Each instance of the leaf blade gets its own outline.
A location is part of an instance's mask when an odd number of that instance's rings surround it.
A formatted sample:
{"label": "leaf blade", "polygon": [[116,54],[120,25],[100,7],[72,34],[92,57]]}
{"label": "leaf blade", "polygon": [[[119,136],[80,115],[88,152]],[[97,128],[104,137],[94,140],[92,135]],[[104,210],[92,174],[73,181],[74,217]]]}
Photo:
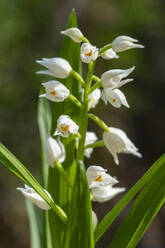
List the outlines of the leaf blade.
{"label": "leaf blade", "polygon": [[139,191],[152,177],[157,171],[159,168],[163,166],[165,159],[165,154],[161,156],[152,166],[144,175],[131,189],[115,206],[103,219],[96,228],[95,233],[95,243],[98,241],[105,231],[106,231],[116,218],[127,205],[131,200]]}

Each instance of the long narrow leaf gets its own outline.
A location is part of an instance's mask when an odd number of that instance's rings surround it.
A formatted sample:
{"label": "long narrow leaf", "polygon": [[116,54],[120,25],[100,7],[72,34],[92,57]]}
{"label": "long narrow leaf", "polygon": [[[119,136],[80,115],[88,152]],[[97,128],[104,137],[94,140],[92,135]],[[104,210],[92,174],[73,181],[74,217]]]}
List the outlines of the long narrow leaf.
{"label": "long narrow leaf", "polygon": [[[144,188],[135,201],[132,207],[124,221],[115,235],[110,246],[110,248],[120,247],[121,248],[132,248],[136,247],[137,244],[150,224],[165,201],[165,183],[164,185],[165,177],[165,167],[163,166],[158,169],[158,170],[150,180],[149,182]],[[165,160],[163,164],[164,166],[165,164]]]}
{"label": "long narrow leaf", "polygon": [[95,241],[96,243],[103,234],[106,231],[116,218],[127,205],[133,198],[143,187],[145,184],[149,182],[149,181],[158,170],[163,166],[164,166],[165,160],[165,155],[161,156],[152,166],[144,175],[129,191],[115,206],[103,219],[99,224],[96,229],[95,232]]}
{"label": "long narrow leaf", "polygon": [[[0,161],[8,168],[14,173],[21,178],[24,182],[29,184],[43,199],[47,202],[60,218],[65,222],[67,221],[67,217],[63,210],[57,205],[52,201],[52,200],[47,194],[42,187],[37,181],[25,167],[1,142],[0,144]],[[12,169],[15,168],[15,171]],[[12,167],[11,169],[11,165],[12,163]],[[15,172],[16,170],[16,174]],[[25,181],[24,179],[25,177]]]}
{"label": "long narrow leaf", "polygon": [[79,163],[78,166],[76,177],[75,185],[70,205],[68,222],[66,234],[65,236],[63,248],[69,248],[67,247],[77,248],[77,247],[81,248],[88,247],[93,248],[94,246],[94,242],[93,231],[91,215],[92,211],[91,206],[90,194],[86,177],[86,174],[84,166],[82,163]]}
{"label": "long narrow leaf", "polygon": [[37,207],[28,200],[25,200],[26,204],[26,208],[28,213],[30,229],[30,233],[31,243],[30,247],[33,248],[43,248],[44,246],[43,247],[44,242],[43,237],[43,220],[42,216]]}

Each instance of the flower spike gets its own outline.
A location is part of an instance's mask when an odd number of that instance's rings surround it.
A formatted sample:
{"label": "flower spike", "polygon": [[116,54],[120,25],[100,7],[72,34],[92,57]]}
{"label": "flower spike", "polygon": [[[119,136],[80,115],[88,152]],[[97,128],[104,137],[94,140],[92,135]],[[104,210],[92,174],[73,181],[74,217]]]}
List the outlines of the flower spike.
{"label": "flower spike", "polygon": [[64,162],[65,158],[65,148],[61,141],[60,140],[60,139],[57,140],[53,138],[50,136],[49,136],[46,141],[46,143],[45,147],[47,160],[49,165],[53,168],[55,167],[55,162],[58,161],[61,163]]}
{"label": "flower spike", "polygon": [[47,71],[42,72],[39,73],[46,74],[48,71],[48,75],[53,75],[58,78],[65,78],[69,77],[70,73],[71,73],[72,69],[68,61],[62,58],[57,57],[55,58],[44,58],[41,60],[37,60],[36,62],[44,66],[49,70]]}
{"label": "flower spike", "polygon": [[108,170],[106,170],[100,166],[92,166],[88,167],[88,168],[86,173],[87,175],[88,184],[90,189],[95,188],[101,186],[113,185],[119,182],[114,178],[110,176],[110,175],[105,172]]}
{"label": "flower spike", "polygon": [[139,41],[128,36],[120,36],[116,38],[115,38],[112,43],[112,49],[116,52],[121,52],[134,48],[144,48],[144,46],[140,44],[137,44],[135,43]]}
{"label": "flower spike", "polygon": [[101,54],[101,56],[102,58],[107,60],[110,59],[118,59],[119,57],[115,51],[114,52],[112,48],[111,48],[107,50]]}
{"label": "flower spike", "polygon": [[104,72],[101,76],[101,83],[103,87],[105,87],[113,89],[118,88],[127,83],[133,80],[134,79],[130,79],[122,80],[122,79],[128,76],[135,68],[135,66],[134,66],[130,68],[125,70],[115,69]]}
{"label": "flower spike", "polygon": [[81,31],[77,28],[69,28],[65,30],[60,32],[60,33],[69,37],[74,41],[78,43],[81,43],[82,41],[82,39],[80,38],[84,37]]}
{"label": "flower spike", "polygon": [[80,54],[80,55],[82,62],[87,63],[89,63],[96,60],[98,56],[98,49],[94,46],[93,46],[88,43],[84,43],[81,45]]}
{"label": "flower spike", "polygon": [[[17,190],[21,191],[21,192],[25,197],[26,198],[30,200],[38,207],[44,210],[48,210],[51,209],[51,208],[39,194],[35,192],[37,191],[33,190],[35,189],[28,187],[25,183],[24,187],[26,188],[19,188],[18,186]],[[49,197],[53,200],[51,196],[48,192],[48,191],[45,190],[45,191]]]}
{"label": "flower spike", "polygon": [[43,94],[38,97],[44,97],[51,101],[57,102],[61,102],[63,101],[69,96],[70,92],[64,85],[57,81],[53,80],[49,81],[45,83],[43,83],[41,84],[45,87],[46,93],[47,94]]}
{"label": "flower spike", "polygon": [[93,188],[91,192],[92,196],[92,201],[101,202],[99,203],[105,202],[110,200],[116,196],[120,193],[124,192],[126,189],[123,187],[112,187],[111,185],[107,185],[109,186],[101,187]]}
{"label": "flower spike", "polygon": [[103,140],[106,147],[112,155],[116,164],[118,165],[119,163],[118,156],[117,158],[117,153],[123,153],[132,154],[140,158],[143,156],[138,152],[138,149],[127,136],[121,129],[110,127],[109,130],[109,132],[104,132],[103,135]]}
{"label": "flower spike", "polygon": [[[86,132],[85,146],[93,143],[97,141],[98,139],[98,138],[94,132]],[[90,158],[93,151],[93,148],[89,148],[85,149],[85,153],[84,151],[86,157],[89,158]]]}
{"label": "flower spike", "polygon": [[94,211],[92,209],[92,219],[93,231],[95,230],[98,223],[98,220],[96,215]]}
{"label": "flower spike", "polygon": [[73,134],[77,134],[77,133],[79,129],[79,127],[69,116],[65,115],[61,115],[58,119],[57,122],[57,126],[56,130],[54,134],[54,136],[59,135],[63,137],[68,137],[70,133]]}
{"label": "flower spike", "polygon": [[111,105],[112,105],[117,108],[120,108],[122,104],[123,105],[128,108],[130,107],[127,101],[125,96],[122,92],[121,90],[117,89],[112,90],[111,88],[104,88],[102,92],[102,98],[104,101],[106,105],[108,101]]}

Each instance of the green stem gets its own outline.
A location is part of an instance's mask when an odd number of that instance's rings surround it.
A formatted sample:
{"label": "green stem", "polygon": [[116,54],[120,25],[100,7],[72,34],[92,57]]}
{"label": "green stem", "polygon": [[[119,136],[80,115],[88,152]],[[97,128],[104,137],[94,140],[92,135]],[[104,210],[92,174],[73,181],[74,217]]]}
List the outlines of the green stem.
{"label": "green stem", "polygon": [[80,37],[80,38],[82,42],[87,43],[91,44],[90,43],[89,40],[85,37],[83,36]]}
{"label": "green stem", "polygon": [[99,54],[100,55],[105,52],[105,51],[110,49],[111,47],[112,49],[112,44],[109,44],[100,49]]}
{"label": "green stem", "polygon": [[94,75],[93,74],[92,78],[96,83],[100,82],[100,78]]}
{"label": "green stem", "polygon": [[55,168],[57,169],[61,176],[63,176],[64,180],[65,179],[69,186],[72,186],[72,184],[69,179],[63,167],[60,162],[56,160],[55,163]]}
{"label": "green stem", "polygon": [[88,114],[88,117],[96,122],[105,132],[109,132],[109,127],[98,117],[93,114]]}
{"label": "green stem", "polygon": [[90,89],[89,93],[90,95],[93,91],[101,86],[101,84],[102,83],[98,82],[97,83],[93,85]]}
{"label": "green stem", "polygon": [[101,140],[96,142],[85,146],[85,149],[99,147],[104,146],[104,142],[105,141]]}
{"label": "green stem", "polygon": [[84,94],[83,106],[81,110],[80,119],[80,128],[79,130],[81,137],[79,141],[79,144],[77,152],[77,161],[82,160],[83,162],[84,158],[84,147],[86,135],[87,128],[88,122],[88,98],[90,87],[92,80],[92,78],[95,66],[95,61],[90,63],[89,64],[89,69],[85,85]]}
{"label": "green stem", "polygon": [[71,72],[71,76],[72,74],[74,78],[84,86],[85,86],[85,81],[83,79],[80,74],[73,70]]}
{"label": "green stem", "polygon": [[74,95],[70,94],[68,98],[76,105],[80,108],[82,108],[82,104],[81,103]]}

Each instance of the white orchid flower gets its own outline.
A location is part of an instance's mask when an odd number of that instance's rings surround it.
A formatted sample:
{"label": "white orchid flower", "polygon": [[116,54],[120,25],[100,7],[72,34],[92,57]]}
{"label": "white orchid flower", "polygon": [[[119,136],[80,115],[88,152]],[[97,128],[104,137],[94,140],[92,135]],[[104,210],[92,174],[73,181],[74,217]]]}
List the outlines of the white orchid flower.
{"label": "white orchid flower", "polygon": [[50,135],[46,140],[46,142],[45,147],[47,160],[49,165],[53,168],[55,167],[55,161],[59,161],[60,163],[64,162],[65,158],[65,148],[61,141],[60,140],[60,139],[57,140],[53,138]]}
{"label": "white orchid flower", "polygon": [[113,185],[119,182],[114,178],[110,176],[110,175],[105,172],[108,170],[106,170],[100,166],[91,166],[89,167],[88,168],[86,173],[87,175],[87,179],[90,190],[91,189],[102,186]]}
{"label": "white orchid flower", "polygon": [[128,108],[130,107],[127,101],[125,96],[122,92],[121,90],[117,89],[112,90],[111,88],[104,88],[102,92],[102,98],[104,101],[106,105],[108,101],[111,105],[112,105],[117,108],[120,108],[122,104],[123,105]]}
{"label": "white orchid flower", "polygon": [[124,192],[125,190],[125,189],[123,186],[122,188],[118,187],[112,187],[112,185],[107,185],[109,186],[99,187],[92,188],[91,193],[92,197],[92,201],[96,201],[102,203],[100,202],[105,202],[112,199],[113,198],[120,193]]}
{"label": "white orchid flower", "polygon": [[125,70],[115,69],[104,72],[101,76],[101,78],[100,80],[103,87],[109,88],[113,89],[118,88],[129,82],[130,82],[134,79],[130,79],[122,80],[122,79],[128,76],[135,68],[135,66],[134,66],[130,68]]}
{"label": "white orchid flower", "polygon": [[61,115],[58,119],[57,122],[57,126],[56,130],[54,134],[54,136],[59,135],[63,137],[68,137],[70,133],[73,134],[77,134],[77,133],[79,129],[79,127],[69,116],[65,115]]}
{"label": "white orchid flower", "polygon": [[44,58],[41,60],[37,60],[36,62],[48,68],[48,71],[38,71],[37,74],[46,74],[57,77],[58,78],[67,78],[70,74],[72,70],[72,69],[68,61],[62,58],[56,57],[54,58]]}
{"label": "white orchid flower", "polygon": [[81,29],[75,28],[69,28],[65,30],[60,32],[60,33],[69,37],[74,41],[78,43],[81,43],[82,41],[82,39],[80,38],[84,37],[81,31],[79,30]]}
{"label": "white orchid flower", "polygon": [[112,155],[116,164],[119,164],[119,159],[118,161],[117,153],[123,153],[132,154],[140,158],[143,156],[138,152],[138,150],[132,142],[127,136],[124,131],[121,130],[121,129],[110,127],[109,130],[109,132],[104,132],[103,135],[103,140],[106,147]]}
{"label": "white orchid flower", "polygon": [[92,209],[92,219],[93,231],[95,230],[98,223],[98,220],[96,215],[94,211]]}
{"label": "white orchid flower", "polygon": [[116,38],[115,38],[112,43],[112,49],[116,52],[121,52],[134,48],[144,48],[144,46],[140,44],[136,44],[137,41],[138,43],[138,40],[130,37],[128,36],[120,36]]}
{"label": "white orchid flower", "polygon": [[63,101],[69,96],[70,92],[64,85],[57,81],[53,80],[49,81],[45,83],[42,83],[42,84],[45,88],[46,93],[39,96],[40,97],[44,97],[51,101],[57,102],[61,102]]}
{"label": "white orchid flower", "polygon": [[92,101],[92,108],[95,108],[97,104],[98,104],[101,97],[101,90],[99,89],[95,89],[90,95],[89,93],[88,99]]}
{"label": "white orchid flower", "polygon": [[80,55],[82,62],[87,63],[89,63],[96,60],[98,56],[98,48],[95,47],[88,43],[84,43],[81,45],[80,54]]}
{"label": "white orchid flower", "polygon": [[[30,200],[38,207],[44,210],[48,210],[52,208],[43,200],[43,198],[37,193],[36,193],[34,189],[29,187],[25,184],[24,187],[26,188],[19,188],[18,186],[17,190],[21,191],[21,192],[25,197],[26,198]],[[45,190],[45,191],[49,197],[53,200],[50,194]]]}
{"label": "white orchid flower", "polygon": [[[89,145],[97,141],[98,139],[98,138],[94,132],[86,132],[85,146],[88,145]],[[87,148],[86,150],[85,148],[85,153],[84,153],[87,158],[90,158],[93,151],[93,148]]]}
{"label": "white orchid flower", "polygon": [[111,48],[107,50],[101,54],[101,56],[102,58],[107,60],[110,59],[118,59],[119,57],[115,51]]}

